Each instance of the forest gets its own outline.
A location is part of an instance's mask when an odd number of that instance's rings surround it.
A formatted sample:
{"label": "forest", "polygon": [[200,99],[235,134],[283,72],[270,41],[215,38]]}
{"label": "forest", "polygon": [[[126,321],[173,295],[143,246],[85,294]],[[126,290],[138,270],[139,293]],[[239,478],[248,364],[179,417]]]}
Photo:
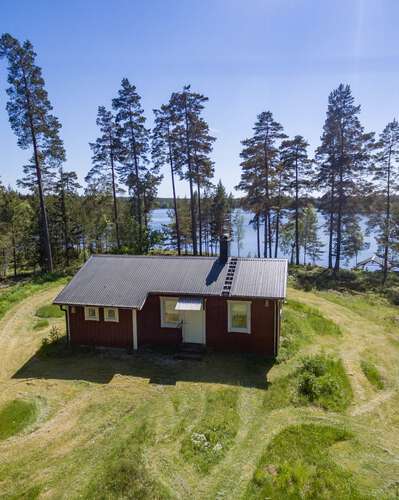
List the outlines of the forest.
{"label": "forest", "polygon": [[[61,135],[61,123],[54,114],[41,69],[37,64],[34,48],[29,41],[21,42],[9,34],[3,34],[0,39],[1,78],[8,81],[6,111],[19,148],[29,151],[30,161],[21,167],[21,175],[15,188],[0,183],[0,277],[35,271],[52,272],[81,264],[93,253],[122,253],[141,254],[166,252],[179,254],[215,255],[221,235],[229,233],[239,242],[243,235],[243,219],[238,207],[250,212],[257,237],[257,257],[278,258],[282,250],[290,255],[292,264],[314,263],[322,251],[316,209],[324,215],[324,228],[328,243],[328,268],[338,273],[346,258],[354,256],[365,247],[365,235],[360,223],[360,215],[367,215],[368,227],[376,235],[384,282],[399,250],[399,205],[398,200],[399,122],[394,118],[379,132],[365,130],[361,121],[361,107],[356,101],[348,84],[340,84],[329,93],[324,125],[320,133],[320,142],[313,155],[303,135],[287,136],[281,123],[260,103],[251,136],[243,138],[239,163],[242,176],[235,193],[228,193],[221,181],[216,183],[212,150],[216,140],[203,114],[209,98],[187,85],[172,93],[159,108],[152,111],[154,127],[149,129],[138,88],[125,76],[110,103],[99,103],[97,117],[98,137],[88,139],[92,162],[81,186],[75,171],[65,169],[66,153]],[[168,207],[171,222],[158,231],[151,228],[151,215],[154,207]],[[158,188],[166,171],[171,176],[170,199],[157,199]],[[188,197],[177,197],[176,180],[187,182]]]}

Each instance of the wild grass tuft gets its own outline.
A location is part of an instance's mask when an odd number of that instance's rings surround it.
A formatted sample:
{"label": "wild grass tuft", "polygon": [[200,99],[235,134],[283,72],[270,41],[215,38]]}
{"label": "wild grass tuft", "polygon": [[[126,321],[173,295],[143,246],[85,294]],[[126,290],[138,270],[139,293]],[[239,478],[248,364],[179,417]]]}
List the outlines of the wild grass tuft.
{"label": "wild grass tuft", "polygon": [[320,406],[327,410],[338,411],[343,411],[350,403],[352,399],[352,391],[350,383],[341,360],[322,354],[304,357],[301,364],[297,372],[297,385],[300,401],[312,403]]}
{"label": "wild grass tuft", "polygon": [[13,400],[8,403],[0,409],[0,441],[8,438],[20,432],[25,428],[36,420],[38,411],[37,405],[33,401]]}
{"label": "wild grass tuft", "polygon": [[34,324],[33,328],[34,330],[38,330],[43,329],[49,326],[49,321],[46,319],[40,319]]}
{"label": "wild grass tuft", "polygon": [[333,444],[350,439],[351,435],[346,431],[337,427],[309,424],[288,426],[273,438],[261,458],[252,479],[243,498],[250,499],[268,498],[275,499],[284,499],[343,498],[358,499],[362,498],[355,486],[351,473],[334,462],[329,453],[329,449]]}
{"label": "wild grass tuft", "polygon": [[48,304],[41,307],[36,311],[35,315],[40,318],[59,318],[64,316],[64,312],[59,308],[59,306],[52,304]]}
{"label": "wild grass tuft", "polygon": [[182,454],[186,460],[194,464],[201,472],[205,473],[215,464],[221,460],[234,441],[239,425],[239,417],[237,409],[238,393],[236,389],[228,388],[209,392],[206,399],[205,412],[201,420],[198,424],[183,440],[181,450]]}
{"label": "wild grass tuft", "polygon": [[369,360],[361,360],[361,368],[364,374],[371,384],[377,388],[378,390],[382,390],[384,387],[384,380],[375,364]]}

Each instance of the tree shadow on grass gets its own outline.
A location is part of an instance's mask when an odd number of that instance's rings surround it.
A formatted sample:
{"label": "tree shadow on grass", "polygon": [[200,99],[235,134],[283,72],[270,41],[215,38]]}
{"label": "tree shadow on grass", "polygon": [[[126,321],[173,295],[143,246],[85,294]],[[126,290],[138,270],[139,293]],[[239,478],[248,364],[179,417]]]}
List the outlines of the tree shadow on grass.
{"label": "tree shadow on grass", "polygon": [[201,361],[193,360],[175,360],[173,352],[163,352],[146,350],[133,354],[129,354],[121,350],[68,349],[63,346],[58,346],[54,349],[44,346],[30,359],[13,375],[14,379],[24,379],[29,378],[85,381],[102,384],[109,384],[115,375],[118,375],[148,379],[149,383],[164,385],[174,385],[178,382],[207,383],[214,383],[263,389],[267,389],[267,374],[273,365],[275,360],[253,355],[243,354],[232,354],[206,353]]}

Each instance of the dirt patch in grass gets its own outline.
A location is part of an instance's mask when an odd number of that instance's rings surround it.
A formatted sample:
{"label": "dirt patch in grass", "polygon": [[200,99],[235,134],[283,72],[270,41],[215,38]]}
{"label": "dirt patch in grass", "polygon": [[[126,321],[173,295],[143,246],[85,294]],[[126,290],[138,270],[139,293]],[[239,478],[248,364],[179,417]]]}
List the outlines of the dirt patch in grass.
{"label": "dirt patch in grass", "polygon": [[375,364],[371,361],[365,359],[361,361],[361,368],[364,374],[371,384],[379,390],[383,390],[385,385],[384,380]]}
{"label": "dirt patch in grass", "polygon": [[47,304],[47,305],[42,306],[36,311],[35,315],[40,318],[59,318],[64,316],[64,312],[59,308],[59,306],[51,304]]}
{"label": "dirt patch in grass", "polygon": [[351,473],[347,471],[334,462],[329,453],[329,448],[336,443],[350,439],[351,435],[346,431],[336,427],[311,424],[289,426],[274,437],[261,458],[244,497],[250,499],[268,498],[273,499],[283,499],[340,498],[349,498],[353,499],[362,498],[356,488]]}
{"label": "dirt patch in grass", "polygon": [[0,441],[8,438],[19,433],[36,420],[38,412],[37,406],[34,401],[17,400],[13,400],[3,406],[0,410]]}
{"label": "dirt patch in grass", "polygon": [[181,452],[185,459],[197,466],[200,471],[204,473],[208,471],[212,466],[220,461],[232,444],[237,433],[239,425],[239,417],[237,408],[238,396],[238,390],[229,388],[215,391],[210,391],[207,395],[204,415],[199,423],[184,439],[182,443]]}

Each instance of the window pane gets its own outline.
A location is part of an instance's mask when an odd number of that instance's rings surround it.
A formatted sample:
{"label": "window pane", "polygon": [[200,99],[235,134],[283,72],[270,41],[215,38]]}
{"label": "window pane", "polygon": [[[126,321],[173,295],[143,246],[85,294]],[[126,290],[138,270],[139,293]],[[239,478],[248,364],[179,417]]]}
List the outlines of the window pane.
{"label": "window pane", "polygon": [[89,317],[96,317],[96,309],[92,308],[89,308],[88,313]]}
{"label": "window pane", "polygon": [[113,321],[116,317],[115,310],[113,309],[108,309],[107,311],[107,315],[108,319],[112,319]]}
{"label": "window pane", "polygon": [[248,319],[248,308],[247,304],[231,303],[231,326],[234,328],[244,328],[244,329],[248,327],[247,323]]}
{"label": "window pane", "polygon": [[172,299],[165,299],[164,302],[164,322],[167,323],[177,323],[179,320],[179,315],[178,311],[175,311],[175,308],[177,301]]}

